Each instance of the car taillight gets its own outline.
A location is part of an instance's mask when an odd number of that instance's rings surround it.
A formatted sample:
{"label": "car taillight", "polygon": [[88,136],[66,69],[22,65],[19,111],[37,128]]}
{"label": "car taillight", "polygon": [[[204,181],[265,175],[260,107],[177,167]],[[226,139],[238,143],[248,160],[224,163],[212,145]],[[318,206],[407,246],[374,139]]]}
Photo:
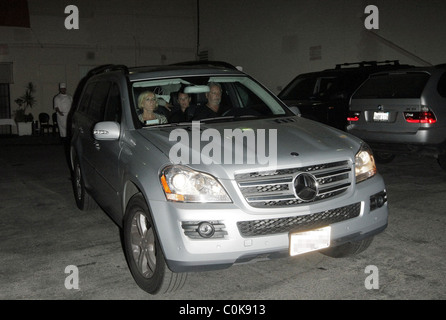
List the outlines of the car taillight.
{"label": "car taillight", "polygon": [[348,116],[347,117],[347,121],[358,121],[360,117],[360,112],[352,111],[350,111]]}
{"label": "car taillight", "polygon": [[411,123],[432,124],[437,122],[436,118],[434,114],[430,111],[423,111],[419,112],[404,112],[404,115],[406,122]]}

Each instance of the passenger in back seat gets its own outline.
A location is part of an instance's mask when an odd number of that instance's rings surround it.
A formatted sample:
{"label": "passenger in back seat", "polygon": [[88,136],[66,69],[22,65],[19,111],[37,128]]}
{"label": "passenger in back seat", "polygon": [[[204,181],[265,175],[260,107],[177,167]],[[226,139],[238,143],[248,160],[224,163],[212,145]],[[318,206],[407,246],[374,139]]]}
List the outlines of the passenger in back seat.
{"label": "passenger in back seat", "polygon": [[185,87],[183,85],[178,92],[176,97],[178,101],[179,106],[180,107],[175,110],[173,110],[171,116],[170,114],[169,122],[173,123],[189,121],[192,120],[194,114],[195,108],[195,106],[191,106],[191,98],[188,94],[184,92]]}

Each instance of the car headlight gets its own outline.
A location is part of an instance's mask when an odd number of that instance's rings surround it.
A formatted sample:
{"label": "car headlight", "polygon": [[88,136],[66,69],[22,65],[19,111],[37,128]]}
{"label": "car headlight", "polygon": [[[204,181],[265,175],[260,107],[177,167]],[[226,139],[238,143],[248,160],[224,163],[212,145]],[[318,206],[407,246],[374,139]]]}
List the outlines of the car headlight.
{"label": "car headlight", "polygon": [[221,184],[211,175],[196,171],[184,166],[176,165],[164,168],[160,175],[161,184],[167,199],[171,201],[186,202],[231,202],[231,200]]}
{"label": "car headlight", "polygon": [[375,175],[377,171],[372,151],[367,144],[362,144],[360,149],[355,157],[355,169],[356,183],[362,182]]}

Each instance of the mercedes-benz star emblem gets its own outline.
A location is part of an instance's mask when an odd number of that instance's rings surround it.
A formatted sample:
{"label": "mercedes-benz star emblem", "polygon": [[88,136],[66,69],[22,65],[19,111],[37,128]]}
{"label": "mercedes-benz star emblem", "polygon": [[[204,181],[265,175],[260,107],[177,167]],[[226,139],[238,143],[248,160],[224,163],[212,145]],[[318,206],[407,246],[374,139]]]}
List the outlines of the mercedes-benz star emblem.
{"label": "mercedes-benz star emblem", "polygon": [[306,173],[301,173],[295,177],[294,182],[295,195],[299,199],[306,202],[311,201],[315,199],[318,193],[318,183],[316,179],[313,175]]}

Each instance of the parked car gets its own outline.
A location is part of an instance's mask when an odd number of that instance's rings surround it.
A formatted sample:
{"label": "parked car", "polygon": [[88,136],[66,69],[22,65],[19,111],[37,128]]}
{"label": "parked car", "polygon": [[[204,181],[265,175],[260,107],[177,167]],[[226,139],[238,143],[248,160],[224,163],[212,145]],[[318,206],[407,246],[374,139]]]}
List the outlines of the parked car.
{"label": "parked car", "polygon": [[433,67],[418,67],[405,70],[382,72],[371,75],[351,97],[348,132],[353,134],[368,142],[374,151],[375,159],[382,162],[391,162],[397,153],[411,153],[432,155],[436,157],[441,167],[446,170],[446,64]]}
{"label": "parked car", "polygon": [[[388,215],[386,189],[382,177],[378,174],[370,148],[358,138],[324,125],[296,116],[273,94],[250,76],[226,64],[212,63],[189,63],[158,67],[132,68],[109,65],[92,71],[82,83],[72,116],[71,158],[74,196],[79,209],[86,210],[100,206],[122,230],[123,248],[130,271],[137,284],[144,290],[152,294],[177,290],[183,286],[188,272],[226,268],[238,263],[296,255],[311,251],[320,251],[328,256],[341,257],[361,252],[369,246],[374,236],[386,228]],[[196,108],[206,107],[206,95],[210,92],[209,83],[219,83],[222,89],[221,103],[225,113],[205,119],[172,123],[157,121],[141,122],[138,104],[142,93],[156,92],[156,97],[173,106],[179,89],[189,95]]]}
{"label": "parked car", "polygon": [[370,74],[380,71],[407,68],[411,66],[400,64],[398,60],[388,60],[384,61],[367,61],[351,63],[337,64],[334,69],[328,69],[321,71],[302,74],[293,79],[277,96],[289,106],[297,106],[302,114],[303,117],[327,124],[341,130],[345,130],[347,123],[348,108],[351,95]]}

